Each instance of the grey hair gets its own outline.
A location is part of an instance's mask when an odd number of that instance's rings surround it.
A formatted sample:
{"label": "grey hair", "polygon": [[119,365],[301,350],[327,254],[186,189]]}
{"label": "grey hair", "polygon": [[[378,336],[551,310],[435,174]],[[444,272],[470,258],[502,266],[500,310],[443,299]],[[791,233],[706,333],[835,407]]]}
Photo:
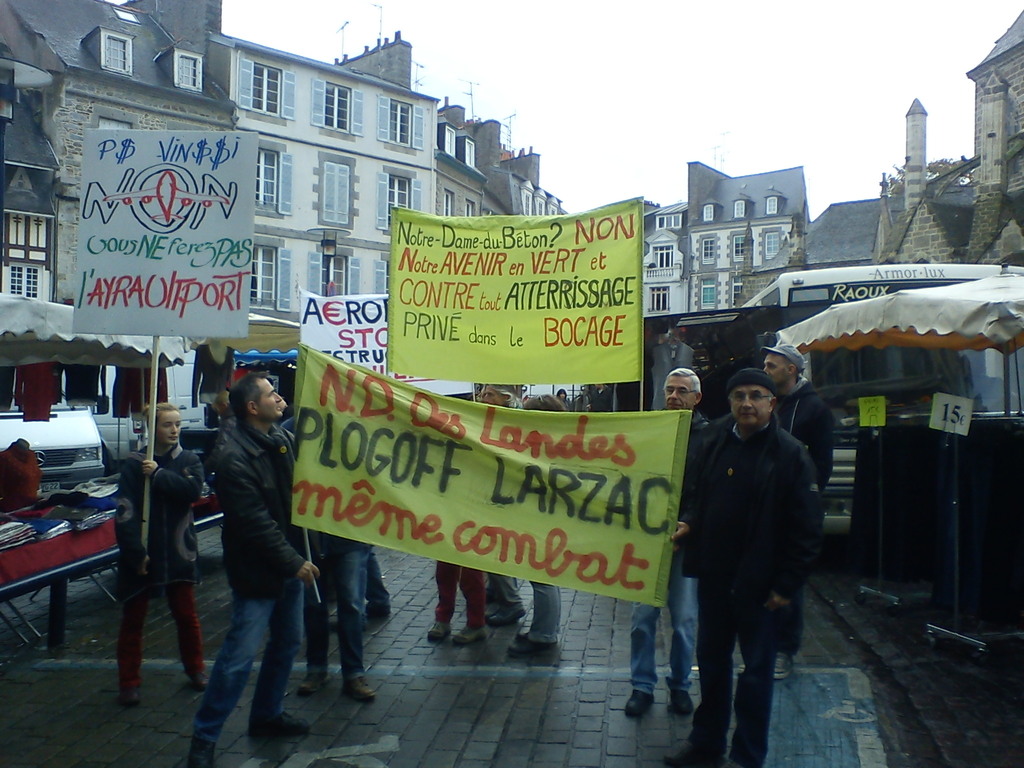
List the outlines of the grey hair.
{"label": "grey hair", "polygon": [[691,380],[690,386],[693,392],[701,392],[701,383],[699,378],[695,372],[691,369],[683,367],[673,369],[667,375],[665,381],[666,385],[669,378],[674,377],[685,377]]}

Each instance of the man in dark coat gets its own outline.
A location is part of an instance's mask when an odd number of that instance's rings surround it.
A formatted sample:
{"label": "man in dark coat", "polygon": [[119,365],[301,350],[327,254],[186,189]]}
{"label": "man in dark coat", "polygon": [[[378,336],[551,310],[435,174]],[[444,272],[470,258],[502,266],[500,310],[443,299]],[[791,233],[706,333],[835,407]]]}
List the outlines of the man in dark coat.
{"label": "man in dark coat", "polygon": [[[762,768],[767,753],[776,641],[775,613],[789,602],[794,592],[802,585],[821,544],[822,526],[814,467],[804,447],[776,424],[772,416],[776,401],[774,383],[762,370],[749,368],[736,372],[727,384],[732,417],[717,421],[710,429],[687,472],[681,520],[673,539],[684,544],[683,570],[698,577],[698,632],[696,653],[700,672],[701,703],[694,715],[692,731],[680,750],[664,758],[670,766],[695,766],[710,763],[726,768]],[[735,695],[736,728],[729,757],[723,763],[733,704],[733,653],[738,640],[745,667],[738,677]]]}
{"label": "man in dark coat", "polygon": [[277,425],[287,405],[263,374],[248,374],[233,386],[228,400],[237,420],[237,427],[224,444],[217,461],[217,494],[224,512],[223,543],[225,569],[232,592],[231,624],[215,663],[203,701],[196,717],[187,768],[211,768],[214,763],[214,747],[226,720],[238,702],[265,634],[269,631],[249,717],[249,735],[255,737],[291,736],[308,734],[308,724],[283,712],[283,699],[295,657],[302,642],[303,584],[311,585],[320,571],[304,557],[300,530],[290,525],[290,505],[294,459],[293,437]]}
{"label": "man in dark coat", "polygon": [[[791,434],[806,446],[816,469],[819,490],[824,492],[833,468],[834,422],[831,410],[816,392],[810,381],[803,376],[805,361],[798,349],[792,345],[783,344],[765,349],[764,370],[775,383],[779,399],[776,415],[780,427]],[[777,680],[785,679],[791,674],[794,658],[800,647],[803,632],[804,592],[802,588],[796,592],[790,605],[781,610],[778,619],[779,638],[774,673]]]}

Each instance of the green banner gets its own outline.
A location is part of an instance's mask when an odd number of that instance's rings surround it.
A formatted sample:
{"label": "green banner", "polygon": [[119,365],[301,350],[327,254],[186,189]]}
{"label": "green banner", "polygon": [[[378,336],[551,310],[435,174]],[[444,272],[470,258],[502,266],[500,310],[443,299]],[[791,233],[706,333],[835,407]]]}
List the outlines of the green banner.
{"label": "green banner", "polygon": [[[635,199],[580,214],[544,217],[498,216],[470,217],[439,217],[400,208],[393,210],[389,280],[389,313],[388,370],[401,374],[451,380],[597,383],[634,381],[642,378],[642,251],[644,234],[642,200]],[[524,377],[523,360],[531,363]]]}
{"label": "green banner", "polygon": [[301,346],[298,366],[296,436],[298,451],[293,498],[293,523],[303,527],[487,571],[655,605],[665,604],[671,556],[670,534],[675,529],[690,420],[690,411],[585,414],[500,408],[431,393]]}

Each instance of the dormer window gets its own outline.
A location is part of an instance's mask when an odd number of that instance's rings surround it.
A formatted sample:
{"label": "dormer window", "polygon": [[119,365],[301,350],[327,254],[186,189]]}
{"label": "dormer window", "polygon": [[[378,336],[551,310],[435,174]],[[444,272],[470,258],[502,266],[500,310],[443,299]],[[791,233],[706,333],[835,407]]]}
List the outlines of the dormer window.
{"label": "dormer window", "polygon": [[132,38],[103,30],[101,30],[101,65],[103,69],[117,73],[131,75],[133,70],[132,65]]}
{"label": "dormer window", "polygon": [[734,203],[734,209],[733,218],[742,218],[747,215],[746,200],[736,200]]}
{"label": "dormer window", "polygon": [[682,216],[681,212],[676,214],[668,214],[656,216],[656,225],[657,229],[680,229],[682,226]]}
{"label": "dormer window", "polygon": [[453,125],[447,124],[444,127],[444,152],[450,156],[454,157],[456,153],[456,131]]}
{"label": "dormer window", "polygon": [[175,86],[186,90],[201,91],[203,87],[202,56],[182,51],[175,51],[174,58]]}
{"label": "dormer window", "polygon": [[702,211],[702,220],[705,222],[710,222],[714,221],[714,204],[704,204]]}
{"label": "dormer window", "polygon": [[464,155],[463,162],[468,165],[475,167],[475,144],[473,140],[466,138],[464,144]]}
{"label": "dormer window", "polygon": [[776,196],[769,196],[766,200],[765,214],[774,215],[778,214],[779,206],[779,198]]}

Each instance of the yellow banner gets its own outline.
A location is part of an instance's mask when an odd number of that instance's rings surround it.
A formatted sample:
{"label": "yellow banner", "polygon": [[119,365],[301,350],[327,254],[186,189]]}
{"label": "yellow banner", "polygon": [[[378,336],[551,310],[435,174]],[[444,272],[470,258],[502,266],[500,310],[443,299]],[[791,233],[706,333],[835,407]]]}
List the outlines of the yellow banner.
{"label": "yellow banner", "polygon": [[580,214],[545,217],[495,216],[473,217],[439,217],[401,208],[393,210],[389,280],[389,320],[388,369],[397,373],[440,379],[480,381],[522,381],[534,383],[609,383],[642,379],[642,269],[643,221],[642,200],[635,199]]}
{"label": "yellow banner", "polygon": [[500,408],[434,394],[300,346],[297,380],[296,438],[298,447],[292,515],[295,525],[473,568],[656,605],[664,605],[671,558],[670,534],[675,528],[690,420],[690,411],[585,414]]}

